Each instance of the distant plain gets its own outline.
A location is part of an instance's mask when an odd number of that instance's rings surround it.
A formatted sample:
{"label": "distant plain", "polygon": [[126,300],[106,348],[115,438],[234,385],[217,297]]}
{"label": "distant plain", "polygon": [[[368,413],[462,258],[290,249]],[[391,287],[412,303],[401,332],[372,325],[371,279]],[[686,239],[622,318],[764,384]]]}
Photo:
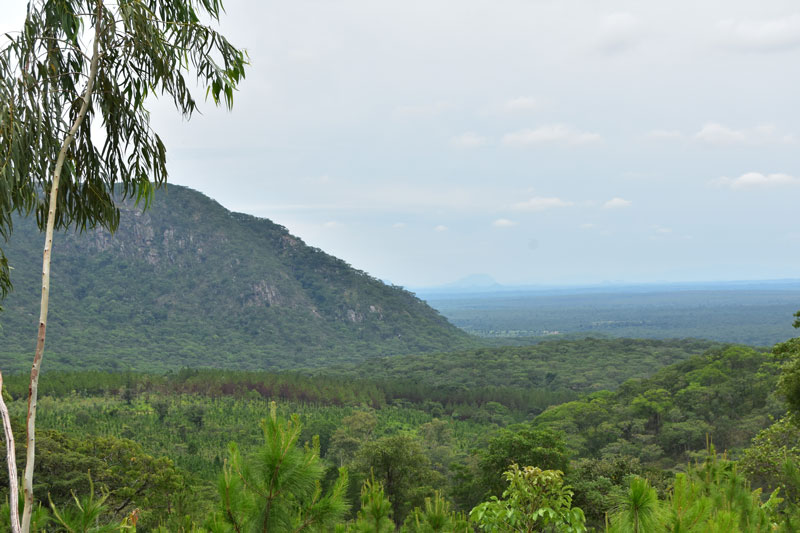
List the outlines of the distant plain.
{"label": "distant plain", "polygon": [[552,288],[506,288],[499,286],[493,288],[448,290],[416,290],[417,294],[459,328],[480,337],[493,338],[502,343],[531,338],[546,338],[596,336],[643,338],[696,338],[761,346],[769,346],[793,337],[797,332],[792,328],[792,314],[800,308],[800,280],[742,282]]}

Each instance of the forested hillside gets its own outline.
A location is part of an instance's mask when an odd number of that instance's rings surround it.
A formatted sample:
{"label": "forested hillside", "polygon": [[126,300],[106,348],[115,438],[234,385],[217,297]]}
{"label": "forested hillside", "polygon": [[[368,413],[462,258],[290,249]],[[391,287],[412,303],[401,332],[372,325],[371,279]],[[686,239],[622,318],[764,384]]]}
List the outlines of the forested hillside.
{"label": "forested hillside", "polygon": [[[54,248],[47,367],[159,370],[189,366],[210,366],[258,369],[309,366],[361,360],[371,356],[444,350],[475,345],[470,338],[409,292],[385,284],[289,234],[286,229],[268,220],[231,212],[198,192],[177,185],[158,193],[146,212],[130,204],[123,206],[120,229],[113,235],[101,230],[56,235]],[[38,313],[42,238],[31,219],[17,219],[7,251],[15,289],[3,303],[4,310],[0,316],[0,365],[6,373],[29,367]]]}

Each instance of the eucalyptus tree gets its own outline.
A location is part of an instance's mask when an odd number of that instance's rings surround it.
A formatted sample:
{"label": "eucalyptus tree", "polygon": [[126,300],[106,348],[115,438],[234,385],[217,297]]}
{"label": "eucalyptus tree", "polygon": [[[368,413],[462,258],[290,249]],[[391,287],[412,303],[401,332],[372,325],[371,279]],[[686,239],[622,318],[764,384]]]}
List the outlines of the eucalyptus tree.
{"label": "eucalyptus tree", "polygon": [[[21,531],[28,533],[33,502],[33,477],[38,379],[44,348],[49,296],[50,259],[55,229],[74,227],[80,230],[100,226],[113,231],[118,225],[120,213],[117,202],[132,198],[147,205],[155,189],[167,181],[166,147],[151,127],[146,103],[149,97],[167,96],[183,116],[189,118],[198,107],[191,89],[197,82],[217,104],[232,105],[233,93],[243,76],[248,57],[212,27],[223,11],[221,0],[30,0],[22,31],[10,35],[0,52],[0,236],[7,239],[12,229],[12,215],[34,213],[40,229],[45,232],[40,316],[29,390],[26,463],[23,485],[25,503]],[[0,249],[0,293],[4,295],[10,287],[9,263]]]}

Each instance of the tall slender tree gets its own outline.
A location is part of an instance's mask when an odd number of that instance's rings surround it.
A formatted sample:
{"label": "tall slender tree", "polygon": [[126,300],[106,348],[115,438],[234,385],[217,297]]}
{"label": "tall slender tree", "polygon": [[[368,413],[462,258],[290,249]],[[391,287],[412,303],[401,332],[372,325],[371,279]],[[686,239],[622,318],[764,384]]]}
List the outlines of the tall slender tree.
{"label": "tall slender tree", "polygon": [[[12,229],[12,215],[35,213],[40,229],[45,230],[40,317],[29,390],[25,470],[23,478],[24,504],[21,531],[28,533],[33,502],[33,478],[35,451],[35,425],[39,375],[44,351],[50,284],[50,262],[54,230],[71,226],[81,230],[99,225],[113,231],[119,223],[118,202],[129,198],[149,204],[154,189],[167,183],[166,148],[158,135],[152,130],[146,105],[148,97],[163,95],[172,99],[178,111],[188,118],[198,108],[187,79],[195,76],[216,104],[232,105],[234,90],[243,77],[248,57],[208,24],[220,19],[222,0],[31,0],[22,32],[11,35],[0,53],[0,236],[7,239]],[[0,249],[0,296],[5,295],[11,284],[7,259]]]}

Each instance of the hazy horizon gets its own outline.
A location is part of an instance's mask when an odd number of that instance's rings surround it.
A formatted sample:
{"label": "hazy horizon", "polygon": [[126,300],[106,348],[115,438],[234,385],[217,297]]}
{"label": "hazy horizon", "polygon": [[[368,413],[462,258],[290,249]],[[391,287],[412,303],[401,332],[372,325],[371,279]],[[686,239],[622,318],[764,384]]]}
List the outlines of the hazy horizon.
{"label": "hazy horizon", "polygon": [[[479,282],[473,282],[473,278],[477,276],[488,276],[484,274],[475,274],[440,284],[423,286],[407,286],[408,289],[423,291],[429,290],[434,291],[440,290],[453,292],[466,291],[474,289],[489,292],[495,289],[499,291],[550,290],[567,289],[635,288],[658,287],[713,287],[718,286],[732,288],[739,286],[757,286],[796,285],[800,291],[800,278],[778,278],[728,279],[706,280],[700,279],[670,280],[652,280],[637,282],[631,282],[624,280],[603,280],[598,282],[550,284],[542,283],[525,283],[521,284],[503,283],[493,278],[489,277],[495,285]],[[385,282],[393,283],[390,279]]]}

